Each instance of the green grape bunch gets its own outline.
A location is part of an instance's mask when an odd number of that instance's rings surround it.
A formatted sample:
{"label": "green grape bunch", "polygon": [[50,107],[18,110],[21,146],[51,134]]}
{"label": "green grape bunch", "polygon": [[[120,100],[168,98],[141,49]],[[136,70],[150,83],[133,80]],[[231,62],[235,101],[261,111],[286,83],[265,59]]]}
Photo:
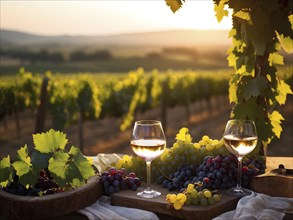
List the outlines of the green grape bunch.
{"label": "green grape bunch", "polygon": [[[176,140],[170,148],[166,148],[162,155],[153,161],[152,166],[152,178],[155,179],[161,175],[168,177],[172,173],[176,171],[178,167],[185,165],[191,165],[193,164],[197,166],[203,161],[204,157],[216,155],[221,154],[229,154],[225,147],[223,140],[210,139],[207,135],[203,136],[199,142],[193,143],[192,141],[192,137],[189,132],[189,128],[183,127],[179,131],[174,140]],[[117,169],[125,168],[126,170],[130,170],[134,172],[142,179],[144,179],[146,172],[144,164],[145,163],[140,157],[134,156],[125,155],[115,164],[111,164],[116,166]]]}

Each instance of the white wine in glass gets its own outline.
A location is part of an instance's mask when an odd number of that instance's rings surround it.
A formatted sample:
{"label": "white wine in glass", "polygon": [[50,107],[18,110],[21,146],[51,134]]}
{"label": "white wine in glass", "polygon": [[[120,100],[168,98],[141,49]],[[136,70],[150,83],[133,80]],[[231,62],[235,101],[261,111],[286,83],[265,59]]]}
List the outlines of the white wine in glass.
{"label": "white wine in glass", "polygon": [[228,120],[223,137],[226,148],[233,154],[238,157],[238,170],[237,183],[236,187],[230,189],[229,192],[230,194],[239,195],[247,195],[251,193],[251,191],[247,189],[242,188],[242,158],[246,155],[253,151],[257,144],[258,138],[256,130],[255,123],[249,120],[244,120],[237,119],[233,120]]}
{"label": "white wine in glass", "polygon": [[141,158],[146,162],[147,170],[147,186],[145,190],[136,194],[139,196],[145,198],[153,198],[157,197],[161,195],[161,193],[152,189],[151,188],[151,161],[160,156],[164,151],[166,147],[166,140],[162,126],[160,121],[150,120],[144,120],[140,121],[136,121],[134,126],[131,141],[131,147],[134,153]]}

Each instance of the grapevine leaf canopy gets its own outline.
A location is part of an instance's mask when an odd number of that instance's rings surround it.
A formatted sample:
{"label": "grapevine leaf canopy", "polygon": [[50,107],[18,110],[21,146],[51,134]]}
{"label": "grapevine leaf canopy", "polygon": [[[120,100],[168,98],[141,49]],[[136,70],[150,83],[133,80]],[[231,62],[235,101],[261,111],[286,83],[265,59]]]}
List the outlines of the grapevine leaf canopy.
{"label": "grapevine leaf canopy", "polygon": [[8,156],[3,158],[0,162],[0,186],[5,187],[10,181],[11,183],[12,177],[12,170],[10,162],[10,159],[9,154]]}
{"label": "grapevine leaf canopy", "polygon": [[63,150],[65,147],[67,143],[66,134],[63,133],[58,131],[54,131],[53,129],[50,129],[48,132],[40,134],[34,134],[33,136],[33,140],[35,145],[35,149],[42,153],[49,153],[54,152],[60,149]]}
{"label": "grapevine leaf canopy", "polygon": [[167,6],[169,6],[173,13],[174,13],[181,8],[182,5],[185,0],[165,0]]}

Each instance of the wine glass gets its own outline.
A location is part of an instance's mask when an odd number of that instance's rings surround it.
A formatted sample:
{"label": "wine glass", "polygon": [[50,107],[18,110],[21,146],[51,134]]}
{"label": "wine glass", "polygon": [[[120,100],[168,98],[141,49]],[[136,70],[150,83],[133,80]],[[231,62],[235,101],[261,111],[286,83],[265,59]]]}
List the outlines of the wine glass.
{"label": "wine glass", "polygon": [[140,121],[136,121],[133,130],[131,141],[131,147],[134,153],[141,158],[146,161],[147,175],[147,186],[145,190],[136,194],[140,197],[147,198],[154,198],[160,196],[161,194],[160,192],[152,190],[151,187],[151,161],[158,157],[164,152],[166,145],[166,140],[162,126],[160,121],[152,120],[142,120]]}
{"label": "wine glass", "polygon": [[232,188],[228,191],[230,194],[237,195],[241,196],[250,194],[251,192],[250,190],[242,188],[242,158],[246,155],[253,151],[256,146],[258,138],[254,121],[249,120],[245,120],[235,119],[233,120],[229,120],[226,125],[225,131],[223,137],[226,148],[233,154],[237,156],[238,160],[238,170],[237,183],[236,187]]}

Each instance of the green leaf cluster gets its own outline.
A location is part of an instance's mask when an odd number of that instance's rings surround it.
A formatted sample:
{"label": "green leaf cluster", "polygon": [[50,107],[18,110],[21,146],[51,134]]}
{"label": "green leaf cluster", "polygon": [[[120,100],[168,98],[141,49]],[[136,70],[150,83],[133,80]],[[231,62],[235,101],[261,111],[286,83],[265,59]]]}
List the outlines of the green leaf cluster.
{"label": "green leaf cluster", "polygon": [[230,81],[229,96],[230,102],[235,104],[231,114],[231,118],[242,118],[254,120],[256,122],[259,138],[262,142],[262,146],[267,146],[273,138],[280,137],[282,129],[281,122],[284,118],[277,110],[278,106],[285,104],[287,95],[292,93],[290,86],[283,81],[277,78],[277,65],[284,65],[284,61],[283,56],[278,52],[282,49],[289,53],[293,53],[293,28],[292,21],[293,5],[292,1],[284,1],[272,0],[268,1],[262,0],[255,1],[251,0],[242,1],[228,0],[214,0],[216,16],[219,22],[226,15],[225,8],[232,8],[232,15],[233,27],[229,34],[232,39],[233,46],[229,49],[227,58],[229,66],[234,67],[236,73],[232,75]]}
{"label": "green leaf cluster", "polygon": [[[283,56],[278,52],[282,49],[288,53],[293,53],[293,1],[268,0],[247,0],[243,1],[229,0],[213,0],[215,15],[219,23],[229,13],[228,9],[232,10],[232,19],[233,27],[228,35],[232,40],[232,46],[228,51],[228,65],[235,68],[235,74],[232,75],[229,84],[229,96],[230,102],[235,104],[231,114],[231,118],[241,118],[254,120],[257,126],[258,134],[260,142],[258,149],[267,146],[273,138],[280,137],[282,129],[281,122],[284,118],[277,110],[278,106],[285,104],[287,95],[292,93],[290,86],[283,81],[277,78],[277,65],[284,65],[284,61]],[[165,1],[174,13],[182,6],[182,1]]]}
{"label": "green leaf cluster", "polygon": [[83,155],[79,148],[72,146],[68,152],[66,149],[66,145],[68,141],[65,133],[51,129],[47,132],[33,135],[33,140],[35,147],[31,157],[30,158],[27,145],[26,145],[17,151],[17,158],[12,164],[9,156],[0,160],[0,183],[3,188],[8,184],[13,181],[13,175],[18,175],[18,181],[27,187],[33,186],[37,181],[40,170],[47,168],[59,186],[68,188],[73,187],[78,187],[86,183],[89,178],[95,174],[92,166],[92,162]]}

